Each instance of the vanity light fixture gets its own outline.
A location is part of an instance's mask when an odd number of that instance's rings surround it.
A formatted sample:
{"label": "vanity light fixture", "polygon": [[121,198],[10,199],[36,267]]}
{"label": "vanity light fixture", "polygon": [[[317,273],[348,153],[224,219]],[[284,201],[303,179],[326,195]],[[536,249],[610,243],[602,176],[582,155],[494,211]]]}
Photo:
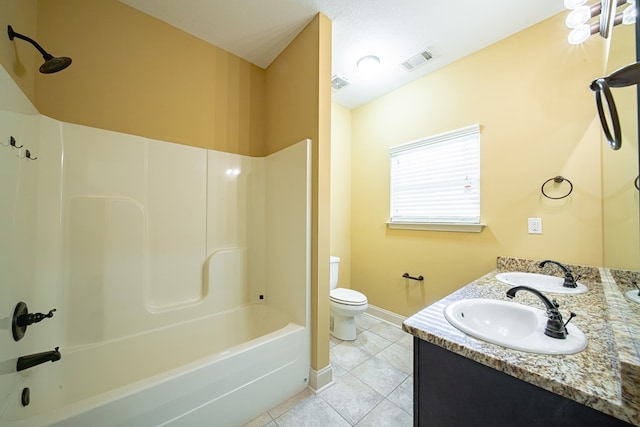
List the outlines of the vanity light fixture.
{"label": "vanity light fixture", "polygon": [[587,0],[564,0],[564,5],[566,9],[574,9],[579,6],[581,6],[585,4]]}
{"label": "vanity light fixture", "polygon": [[357,61],[357,69],[358,75],[363,78],[368,79],[376,76],[380,71],[380,60],[377,56],[373,55],[368,55],[361,58]]}
{"label": "vanity light fixture", "polygon": [[[569,44],[579,44],[585,41],[592,35],[598,33],[604,38],[608,38],[613,27],[620,24],[635,24],[637,15],[636,0],[603,0],[590,6],[586,5],[586,0],[565,0],[564,4],[566,8],[571,10],[567,17],[565,22],[567,26],[572,29],[568,37]],[[617,12],[617,8],[625,4],[626,2],[628,5],[623,12]],[[589,20],[599,15],[599,19],[595,22],[589,24]]]}

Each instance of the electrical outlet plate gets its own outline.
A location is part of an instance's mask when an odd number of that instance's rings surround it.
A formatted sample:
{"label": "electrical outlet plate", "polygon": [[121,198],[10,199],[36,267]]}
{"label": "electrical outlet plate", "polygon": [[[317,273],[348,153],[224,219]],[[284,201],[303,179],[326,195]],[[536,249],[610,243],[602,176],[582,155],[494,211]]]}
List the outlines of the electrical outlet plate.
{"label": "electrical outlet plate", "polygon": [[542,234],[542,219],[540,218],[528,218],[528,233],[531,234]]}

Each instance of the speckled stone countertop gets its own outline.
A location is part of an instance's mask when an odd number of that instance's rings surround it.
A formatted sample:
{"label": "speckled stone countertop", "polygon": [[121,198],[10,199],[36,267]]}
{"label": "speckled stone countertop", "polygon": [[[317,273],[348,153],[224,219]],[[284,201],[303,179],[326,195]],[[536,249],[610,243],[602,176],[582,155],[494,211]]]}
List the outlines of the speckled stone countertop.
{"label": "speckled stone countertop", "polygon": [[[566,319],[570,310],[578,315],[571,322],[583,331],[589,340],[587,350],[571,355],[543,355],[514,350],[473,338],[452,326],[444,317],[443,310],[449,304],[460,299],[485,298],[507,300],[506,291],[511,287],[495,279],[496,274],[503,271],[521,271],[559,275],[557,268],[548,265],[543,272],[537,265],[539,261],[499,257],[496,269],[419,312],[404,322],[403,329],[421,339],[540,387],[636,425],[640,427],[640,304],[632,302],[624,297],[624,292],[633,288],[633,281],[640,283],[640,273],[576,265],[567,265],[579,277],[579,281],[590,289],[586,294],[572,295],[546,293],[548,297],[555,299],[560,305],[559,309]],[[520,292],[513,301],[543,309],[542,303],[534,294]]]}

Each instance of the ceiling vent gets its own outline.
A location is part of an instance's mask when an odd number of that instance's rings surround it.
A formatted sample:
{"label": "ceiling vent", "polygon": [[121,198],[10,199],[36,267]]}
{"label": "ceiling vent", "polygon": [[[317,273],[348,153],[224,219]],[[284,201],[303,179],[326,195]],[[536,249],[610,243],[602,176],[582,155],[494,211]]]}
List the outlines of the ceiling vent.
{"label": "ceiling vent", "polygon": [[407,71],[412,71],[427,63],[427,61],[432,60],[433,56],[429,51],[425,50],[409,58],[401,64],[403,68]]}
{"label": "ceiling vent", "polygon": [[339,90],[349,85],[350,85],[350,83],[346,78],[338,76],[339,75],[334,75],[331,80],[331,85],[333,90]]}

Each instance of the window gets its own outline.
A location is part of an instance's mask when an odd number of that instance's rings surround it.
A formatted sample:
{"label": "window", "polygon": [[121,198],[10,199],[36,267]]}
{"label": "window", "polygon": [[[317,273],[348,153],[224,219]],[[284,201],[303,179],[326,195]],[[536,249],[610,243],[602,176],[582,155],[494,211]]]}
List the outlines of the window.
{"label": "window", "polygon": [[471,126],[390,148],[391,171],[390,178],[391,199],[389,228],[404,228],[461,231],[481,231],[480,216],[480,124]]}

